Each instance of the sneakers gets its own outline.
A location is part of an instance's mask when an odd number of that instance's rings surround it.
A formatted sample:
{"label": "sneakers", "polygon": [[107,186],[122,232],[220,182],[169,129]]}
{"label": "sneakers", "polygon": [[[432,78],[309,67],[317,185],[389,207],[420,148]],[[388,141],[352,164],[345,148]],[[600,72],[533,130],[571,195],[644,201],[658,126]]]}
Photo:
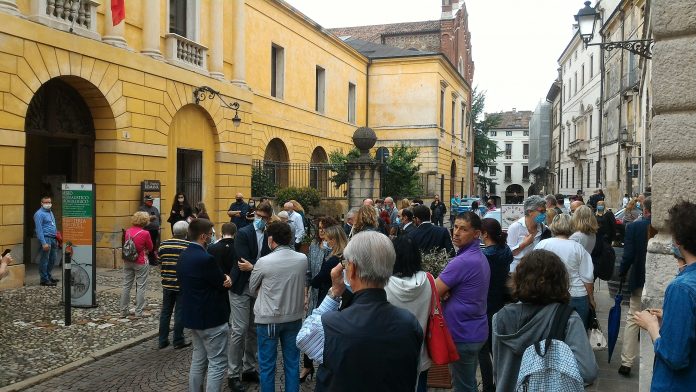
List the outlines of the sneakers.
{"label": "sneakers", "polygon": [[46,286],[53,287],[58,285],[54,282],[50,281],[44,282],[46,281],[43,281],[39,283],[42,286]]}
{"label": "sneakers", "polygon": [[253,371],[243,372],[241,378],[242,381],[247,382],[259,383],[260,381],[259,375],[257,371]]}
{"label": "sneakers", "polygon": [[178,350],[181,349],[191,346],[192,343],[189,341],[190,342],[185,342],[176,344],[174,345],[174,349]]}
{"label": "sneakers", "polygon": [[228,385],[231,392],[245,392],[246,390],[244,386],[241,382],[239,378],[229,378],[228,381]]}
{"label": "sneakers", "polygon": [[627,377],[630,376],[631,368],[632,367],[623,366],[623,365],[618,369],[618,373],[622,375]]}

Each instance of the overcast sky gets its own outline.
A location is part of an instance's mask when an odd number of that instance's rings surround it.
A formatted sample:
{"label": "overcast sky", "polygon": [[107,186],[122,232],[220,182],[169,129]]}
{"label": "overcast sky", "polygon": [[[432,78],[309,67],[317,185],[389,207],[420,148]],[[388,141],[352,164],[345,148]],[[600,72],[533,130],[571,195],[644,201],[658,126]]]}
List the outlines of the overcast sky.
{"label": "overcast sky", "polygon": [[[538,102],[545,97],[557,73],[557,61],[572,36],[573,17],[583,5],[583,0],[469,0],[465,2],[469,13],[469,28],[472,35],[473,59],[475,63],[474,86],[487,91],[486,111],[491,112],[512,110],[534,110]],[[326,28],[440,19],[442,0],[285,0],[321,25]]]}

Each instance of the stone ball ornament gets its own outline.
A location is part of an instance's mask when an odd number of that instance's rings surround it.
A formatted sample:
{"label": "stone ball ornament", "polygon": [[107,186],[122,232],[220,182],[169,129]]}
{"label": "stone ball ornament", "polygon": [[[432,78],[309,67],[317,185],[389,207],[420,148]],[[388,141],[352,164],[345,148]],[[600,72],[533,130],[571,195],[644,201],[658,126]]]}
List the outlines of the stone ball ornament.
{"label": "stone ball ornament", "polygon": [[372,128],[366,127],[361,127],[356,130],[352,138],[354,145],[361,151],[362,155],[369,154],[369,150],[376,144],[377,138],[376,134]]}

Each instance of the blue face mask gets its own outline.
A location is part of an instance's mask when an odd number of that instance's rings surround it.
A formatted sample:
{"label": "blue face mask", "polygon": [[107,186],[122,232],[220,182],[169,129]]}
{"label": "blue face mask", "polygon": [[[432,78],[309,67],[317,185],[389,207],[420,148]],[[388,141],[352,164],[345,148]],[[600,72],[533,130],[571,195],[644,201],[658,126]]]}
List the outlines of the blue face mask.
{"label": "blue face mask", "polygon": [[395,221],[395,224],[398,226],[402,225],[401,224],[401,220],[398,216]]}
{"label": "blue face mask", "polygon": [[672,252],[676,258],[683,259],[685,259],[683,255],[679,249],[676,245],[677,244],[672,243],[671,248]]}
{"label": "blue face mask", "polygon": [[349,282],[346,276],[346,271],[344,268],[343,273],[343,280],[347,290],[351,292],[352,292],[352,289]]}
{"label": "blue face mask", "polygon": [[596,207],[598,212],[599,210],[600,212],[605,210],[605,207],[603,206],[598,206]]}
{"label": "blue face mask", "polygon": [[541,213],[535,218],[535,222],[538,224],[542,224],[545,223],[546,219],[546,213]]}
{"label": "blue face mask", "polygon": [[639,202],[636,203],[636,208],[641,209],[641,203]]}
{"label": "blue face mask", "polygon": [[255,229],[258,230],[262,230],[264,229],[266,224],[264,220],[260,218],[255,218],[253,224]]}

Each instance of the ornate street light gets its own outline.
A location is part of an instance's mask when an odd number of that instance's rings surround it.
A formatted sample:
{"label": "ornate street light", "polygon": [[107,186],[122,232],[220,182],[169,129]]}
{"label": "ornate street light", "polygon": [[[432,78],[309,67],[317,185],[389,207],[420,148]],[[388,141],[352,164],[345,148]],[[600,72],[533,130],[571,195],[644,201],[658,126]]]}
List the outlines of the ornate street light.
{"label": "ornate street light", "polygon": [[232,104],[228,104],[224,99],[219,92],[208,86],[203,86],[196,88],[193,92],[195,104],[199,104],[201,100],[212,99],[216,96],[219,98],[223,106],[229,109],[235,110],[235,114],[232,120],[234,127],[237,128],[241,125],[241,119],[238,115],[238,110],[240,106],[238,102],[233,102]]}
{"label": "ornate street light", "polygon": [[590,6],[591,2],[586,0],[584,7],[574,17],[578,23],[579,33],[586,46],[601,46],[602,49],[609,51],[616,49],[624,49],[645,58],[652,59],[652,50],[654,43],[653,39],[645,40],[636,40],[594,43],[588,43],[593,39],[596,22],[601,21],[601,16],[594,8]]}

